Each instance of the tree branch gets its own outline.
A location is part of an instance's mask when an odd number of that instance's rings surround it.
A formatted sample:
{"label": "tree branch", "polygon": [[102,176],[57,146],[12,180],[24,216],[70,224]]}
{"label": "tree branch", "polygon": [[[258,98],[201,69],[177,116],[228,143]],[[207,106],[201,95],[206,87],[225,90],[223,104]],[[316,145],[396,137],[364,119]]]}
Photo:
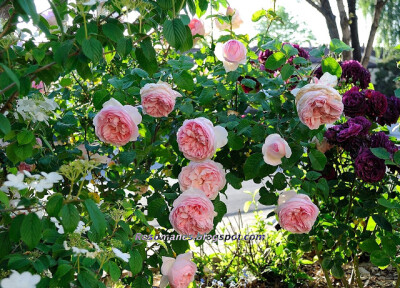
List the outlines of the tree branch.
{"label": "tree branch", "polygon": [[314,1],[310,0],[306,0],[307,4],[308,3],[316,9],[321,13],[323,14],[323,11],[321,6],[317,5]]}

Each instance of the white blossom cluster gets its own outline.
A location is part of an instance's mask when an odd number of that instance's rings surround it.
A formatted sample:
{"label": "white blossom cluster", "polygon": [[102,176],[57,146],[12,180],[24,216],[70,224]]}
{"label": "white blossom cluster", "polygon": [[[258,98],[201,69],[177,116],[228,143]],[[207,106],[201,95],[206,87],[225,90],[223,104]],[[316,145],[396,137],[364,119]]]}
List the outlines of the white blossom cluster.
{"label": "white blossom cluster", "polygon": [[[90,230],[90,227],[86,227],[84,222],[83,221],[79,221],[77,228],[75,229],[74,233],[81,234]],[[50,220],[52,222],[53,222],[58,230],[59,235],[60,234],[64,234],[64,229],[62,225],[60,223],[55,217],[51,217]]]}
{"label": "white blossom cluster", "polygon": [[16,113],[14,115],[17,119],[19,114],[25,121],[40,122],[44,122],[48,125],[48,119],[52,116],[59,117],[59,115],[55,113],[55,109],[59,108],[58,104],[53,100],[55,99],[50,99],[46,97],[33,99],[33,98],[24,97],[24,98],[18,100],[17,103]]}
{"label": "white blossom cluster", "polygon": [[39,275],[32,275],[30,272],[26,271],[20,274],[20,273],[14,270],[12,270],[12,274],[7,278],[4,279],[0,281],[0,286],[3,288],[35,288],[38,283],[39,283],[41,279]]}
{"label": "white blossom cluster", "polygon": [[[42,192],[46,189],[51,189],[55,183],[59,182],[63,179],[61,175],[56,172],[52,172],[48,173],[42,171],[41,174],[36,174],[32,175],[29,171],[24,170],[23,173],[18,173],[17,175],[11,174],[7,174],[7,181],[4,182],[4,186],[9,187],[13,187],[19,190],[22,190],[28,188],[36,190],[38,192]],[[29,179],[25,179],[25,175],[27,178]]]}

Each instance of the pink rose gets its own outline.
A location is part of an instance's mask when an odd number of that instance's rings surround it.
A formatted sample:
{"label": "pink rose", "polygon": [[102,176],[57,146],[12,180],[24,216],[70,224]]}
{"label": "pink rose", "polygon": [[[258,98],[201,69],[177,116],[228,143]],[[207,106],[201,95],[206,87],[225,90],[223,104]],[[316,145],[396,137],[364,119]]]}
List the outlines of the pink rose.
{"label": "pink rose", "polygon": [[33,88],[39,90],[39,92],[43,94],[45,91],[44,87],[45,87],[43,82],[41,80],[37,85],[35,81],[32,81],[31,86]]}
{"label": "pink rose", "polygon": [[333,145],[329,144],[326,138],[324,136],[322,142],[321,140],[321,143],[315,135],[310,142],[316,144],[316,149],[321,152],[324,153],[325,153],[333,147]]}
{"label": "pink rose", "polygon": [[203,162],[190,162],[188,166],[184,167],[178,177],[181,191],[185,191],[191,187],[199,189],[203,191],[210,200],[214,200],[218,195],[219,191],[223,189],[226,183],[225,172],[222,165],[211,160],[206,160]]}
{"label": "pink rose", "polygon": [[194,281],[194,277],[197,270],[196,264],[191,261],[192,257],[192,252],[187,253],[178,255],[176,259],[169,257],[162,256],[163,263],[161,268],[161,272],[163,276],[160,284],[160,288],[165,288],[169,284],[171,288],[187,288],[190,283]]}
{"label": "pink rose", "polygon": [[44,17],[50,26],[57,26],[57,21],[55,16],[52,10],[50,9],[51,10],[47,10],[47,11],[42,13],[41,16]]}
{"label": "pink rose", "polygon": [[183,152],[184,156],[188,159],[194,161],[201,161],[212,158],[218,148],[224,147],[227,143],[227,132],[224,127],[218,126],[214,127],[212,123],[208,119],[201,117],[195,119],[185,120],[183,124],[179,129],[177,135],[177,141],[179,146],[179,150]]}
{"label": "pink rose", "polygon": [[229,30],[231,29],[231,25],[229,24],[232,24],[232,30],[238,29],[243,23],[243,21],[240,16],[238,11],[228,6],[226,12],[225,16],[232,16],[231,23],[227,23],[225,22],[221,23],[218,19],[215,19],[214,22],[216,26],[219,30]]}
{"label": "pink rose", "polygon": [[278,206],[275,211],[279,218],[279,223],[282,227],[284,229],[293,233],[300,234],[309,232],[314,224],[319,213],[319,209],[316,205],[312,203],[311,199],[305,194],[298,194],[294,191],[286,191],[281,193],[278,200]]}
{"label": "pink rose", "polygon": [[296,101],[297,111],[301,122],[311,129],[318,129],[320,125],[333,123],[340,118],[343,111],[343,107],[342,98],[338,91],[333,88],[337,82],[337,77],[327,73],[325,73],[320,80],[314,80],[314,83],[308,84],[300,89],[295,89],[291,92],[296,96]]}
{"label": "pink rose", "polygon": [[180,93],[174,91],[168,83],[162,82],[161,81],[156,84],[152,83],[146,84],[140,91],[141,99],[141,103],[143,108],[143,112],[153,117],[167,117],[173,110],[175,105],[175,101],[176,97],[181,97]]}
{"label": "pink rose", "polygon": [[223,44],[218,42],[215,48],[215,54],[218,59],[223,62],[224,67],[227,72],[234,71],[238,68],[239,64],[245,64],[247,61],[246,56],[247,50],[243,43],[237,40],[232,39]]}
{"label": "pink rose", "polygon": [[[204,36],[205,34],[205,30],[203,22],[201,20],[197,19],[193,18],[188,25],[191,30],[192,37],[193,36],[199,35]],[[198,38],[194,38],[194,41],[198,40]]]}
{"label": "pink rose", "polygon": [[284,157],[288,158],[291,157],[292,153],[291,149],[286,141],[278,134],[271,134],[266,137],[265,142],[262,148],[262,152],[264,156],[264,161],[268,164],[274,166],[276,166],[282,163],[281,159]]}
{"label": "pink rose", "polygon": [[31,172],[31,171],[35,169],[35,165],[33,163],[32,165],[28,164],[25,162],[20,162],[19,166],[18,167],[18,171],[22,173],[23,173],[23,171]]}
{"label": "pink rose", "polygon": [[103,104],[103,107],[98,114],[94,117],[93,122],[95,128],[95,132],[101,141],[118,147],[126,144],[131,141],[136,141],[139,134],[137,125],[141,123],[142,118],[137,109],[130,105],[123,105],[113,98]]}
{"label": "pink rose", "polygon": [[173,203],[173,208],[169,216],[169,220],[173,227],[179,234],[196,236],[200,233],[202,235],[210,232],[213,228],[213,220],[216,213],[214,211],[214,207],[211,201],[206,196],[204,192],[195,188],[190,188],[183,192]]}

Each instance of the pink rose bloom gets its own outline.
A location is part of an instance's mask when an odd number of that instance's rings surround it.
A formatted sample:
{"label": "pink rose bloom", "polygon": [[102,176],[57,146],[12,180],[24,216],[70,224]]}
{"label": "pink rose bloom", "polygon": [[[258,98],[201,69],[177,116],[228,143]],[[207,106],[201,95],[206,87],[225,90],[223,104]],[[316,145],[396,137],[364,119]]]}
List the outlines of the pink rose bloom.
{"label": "pink rose bloom", "polygon": [[240,64],[245,64],[247,61],[246,56],[247,50],[243,43],[237,40],[232,39],[223,44],[218,42],[215,48],[215,54],[218,59],[223,62],[224,67],[227,72],[236,70]]}
{"label": "pink rose bloom", "polygon": [[321,152],[324,153],[325,153],[333,147],[333,145],[329,144],[326,138],[324,136],[322,141],[320,142],[316,136],[315,135],[311,141],[311,143],[317,144],[316,145],[316,149]]}
{"label": "pink rose bloom", "polygon": [[173,227],[179,234],[196,236],[199,234],[203,235],[210,232],[213,228],[213,219],[216,214],[214,211],[214,207],[211,201],[206,196],[204,192],[195,188],[190,188],[183,192],[173,203],[173,208],[169,216],[169,220]]}
{"label": "pink rose bloom", "polygon": [[[203,22],[201,20],[197,19],[193,18],[188,25],[191,30],[192,37],[193,36],[199,35],[204,36],[205,34],[205,30]],[[194,41],[196,41],[200,38],[194,38]]]}
{"label": "pink rose bloom", "polygon": [[50,9],[48,10],[47,11],[42,13],[41,16],[44,17],[51,27],[52,26],[57,26],[57,21],[55,16],[52,10]]}
{"label": "pink rose bloom", "polygon": [[19,166],[18,167],[18,171],[22,173],[24,172],[22,171],[32,172],[30,171],[34,170],[35,166],[34,164],[32,165],[28,164],[25,162],[20,162]]}
{"label": "pink rose bloom", "polygon": [[45,92],[44,87],[45,87],[43,82],[41,80],[37,85],[35,81],[32,81],[31,86],[31,87],[40,91],[40,93],[44,94],[43,93]]}
{"label": "pink rose bloom", "polygon": [[[232,25],[232,30],[238,29],[243,23],[243,21],[240,16],[238,11],[228,6],[226,12],[226,16],[232,16],[231,23]],[[231,27],[230,23],[222,22],[224,23],[219,22],[219,20],[215,18],[214,22],[216,26],[219,30],[230,30],[231,28]]]}
{"label": "pink rose bloom", "polygon": [[291,157],[292,153],[291,149],[286,141],[278,134],[271,134],[266,137],[265,142],[262,148],[262,152],[264,156],[264,161],[268,164],[274,166],[276,166],[282,163],[281,159],[284,157],[288,158]]}
{"label": "pink rose bloom", "polygon": [[169,257],[162,256],[163,263],[161,268],[161,272],[163,276],[160,284],[160,288],[165,288],[169,284],[171,288],[187,288],[190,283],[194,281],[194,277],[197,270],[196,264],[191,261],[192,257],[192,252],[186,252],[188,253],[178,255],[176,259]]}
{"label": "pink rose bloom", "polygon": [[280,194],[278,201],[278,206],[275,211],[279,218],[279,223],[282,227],[284,229],[293,233],[299,234],[308,233],[312,228],[314,224],[319,213],[319,209],[316,205],[312,203],[311,199],[305,194],[298,194],[294,191],[285,191]]}
{"label": "pink rose bloom", "polygon": [[342,98],[338,91],[333,88],[337,83],[337,77],[325,72],[319,81],[317,78],[314,83],[308,84],[299,89],[297,88],[291,92],[296,96],[296,101],[297,111],[301,122],[311,129],[318,129],[320,125],[333,123],[340,118],[344,107],[342,102]]}
{"label": "pink rose bloom", "polygon": [[168,83],[162,82],[161,81],[156,84],[152,83],[146,84],[140,91],[141,99],[141,103],[143,108],[143,112],[153,117],[167,117],[173,110],[175,105],[175,101],[176,97],[181,97],[180,93],[174,91]]}
{"label": "pink rose bloom", "polygon": [[194,161],[201,161],[212,158],[218,148],[220,148],[226,145],[228,134],[224,127],[218,126],[214,127],[211,121],[202,117],[200,117],[195,119],[185,120],[183,124],[179,129],[177,135],[177,141],[179,146],[179,150],[183,152],[184,156],[188,159]]}
{"label": "pink rose bloom", "polygon": [[206,160],[203,162],[190,162],[188,166],[184,167],[178,177],[181,191],[185,191],[191,187],[199,189],[203,191],[210,200],[214,200],[218,195],[219,191],[223,189],[226,183],[225,172],[222,165],[211,160]]}
{"label": "pink rose bloom", "polygon": [[138,125],[141,122],[142,118],[137,109],[130,105],[123,105],[113,98],[103,104],[103,107],[100,111],[94,118],[93,123],[95,127],[95,132],[101,141],[118,147],[126,144],[131,141],[136,141],[139,135],[138,130]]}

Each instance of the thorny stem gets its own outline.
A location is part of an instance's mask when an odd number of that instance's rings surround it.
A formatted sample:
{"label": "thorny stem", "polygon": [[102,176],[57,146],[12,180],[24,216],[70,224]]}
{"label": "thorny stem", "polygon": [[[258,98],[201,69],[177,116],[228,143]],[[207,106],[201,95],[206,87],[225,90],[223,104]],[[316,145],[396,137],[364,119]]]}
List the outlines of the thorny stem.
{"label": "thorny stem", "polygon": [[[357,256],[358,255],[354,255],[354,257],[353,261],[354,267],[356,278],[357,283],[359,287],[359,288],[363,288],[364,286],[362,282],[359,270],[359,260]],[[396,287],[398,287],[397,285]]]}
{"label": "thorny stem", "polygon": [[333,286],[329,276],[330,276],[328,271],[322,266],[323,258],[321,254],[321,251],[319,251],[316,243],[314,241],[313,245],[315,250],[318,257],[318,261],[320,265],[322,270],[323,270],[326,281],[329,288],[333,288]]}

